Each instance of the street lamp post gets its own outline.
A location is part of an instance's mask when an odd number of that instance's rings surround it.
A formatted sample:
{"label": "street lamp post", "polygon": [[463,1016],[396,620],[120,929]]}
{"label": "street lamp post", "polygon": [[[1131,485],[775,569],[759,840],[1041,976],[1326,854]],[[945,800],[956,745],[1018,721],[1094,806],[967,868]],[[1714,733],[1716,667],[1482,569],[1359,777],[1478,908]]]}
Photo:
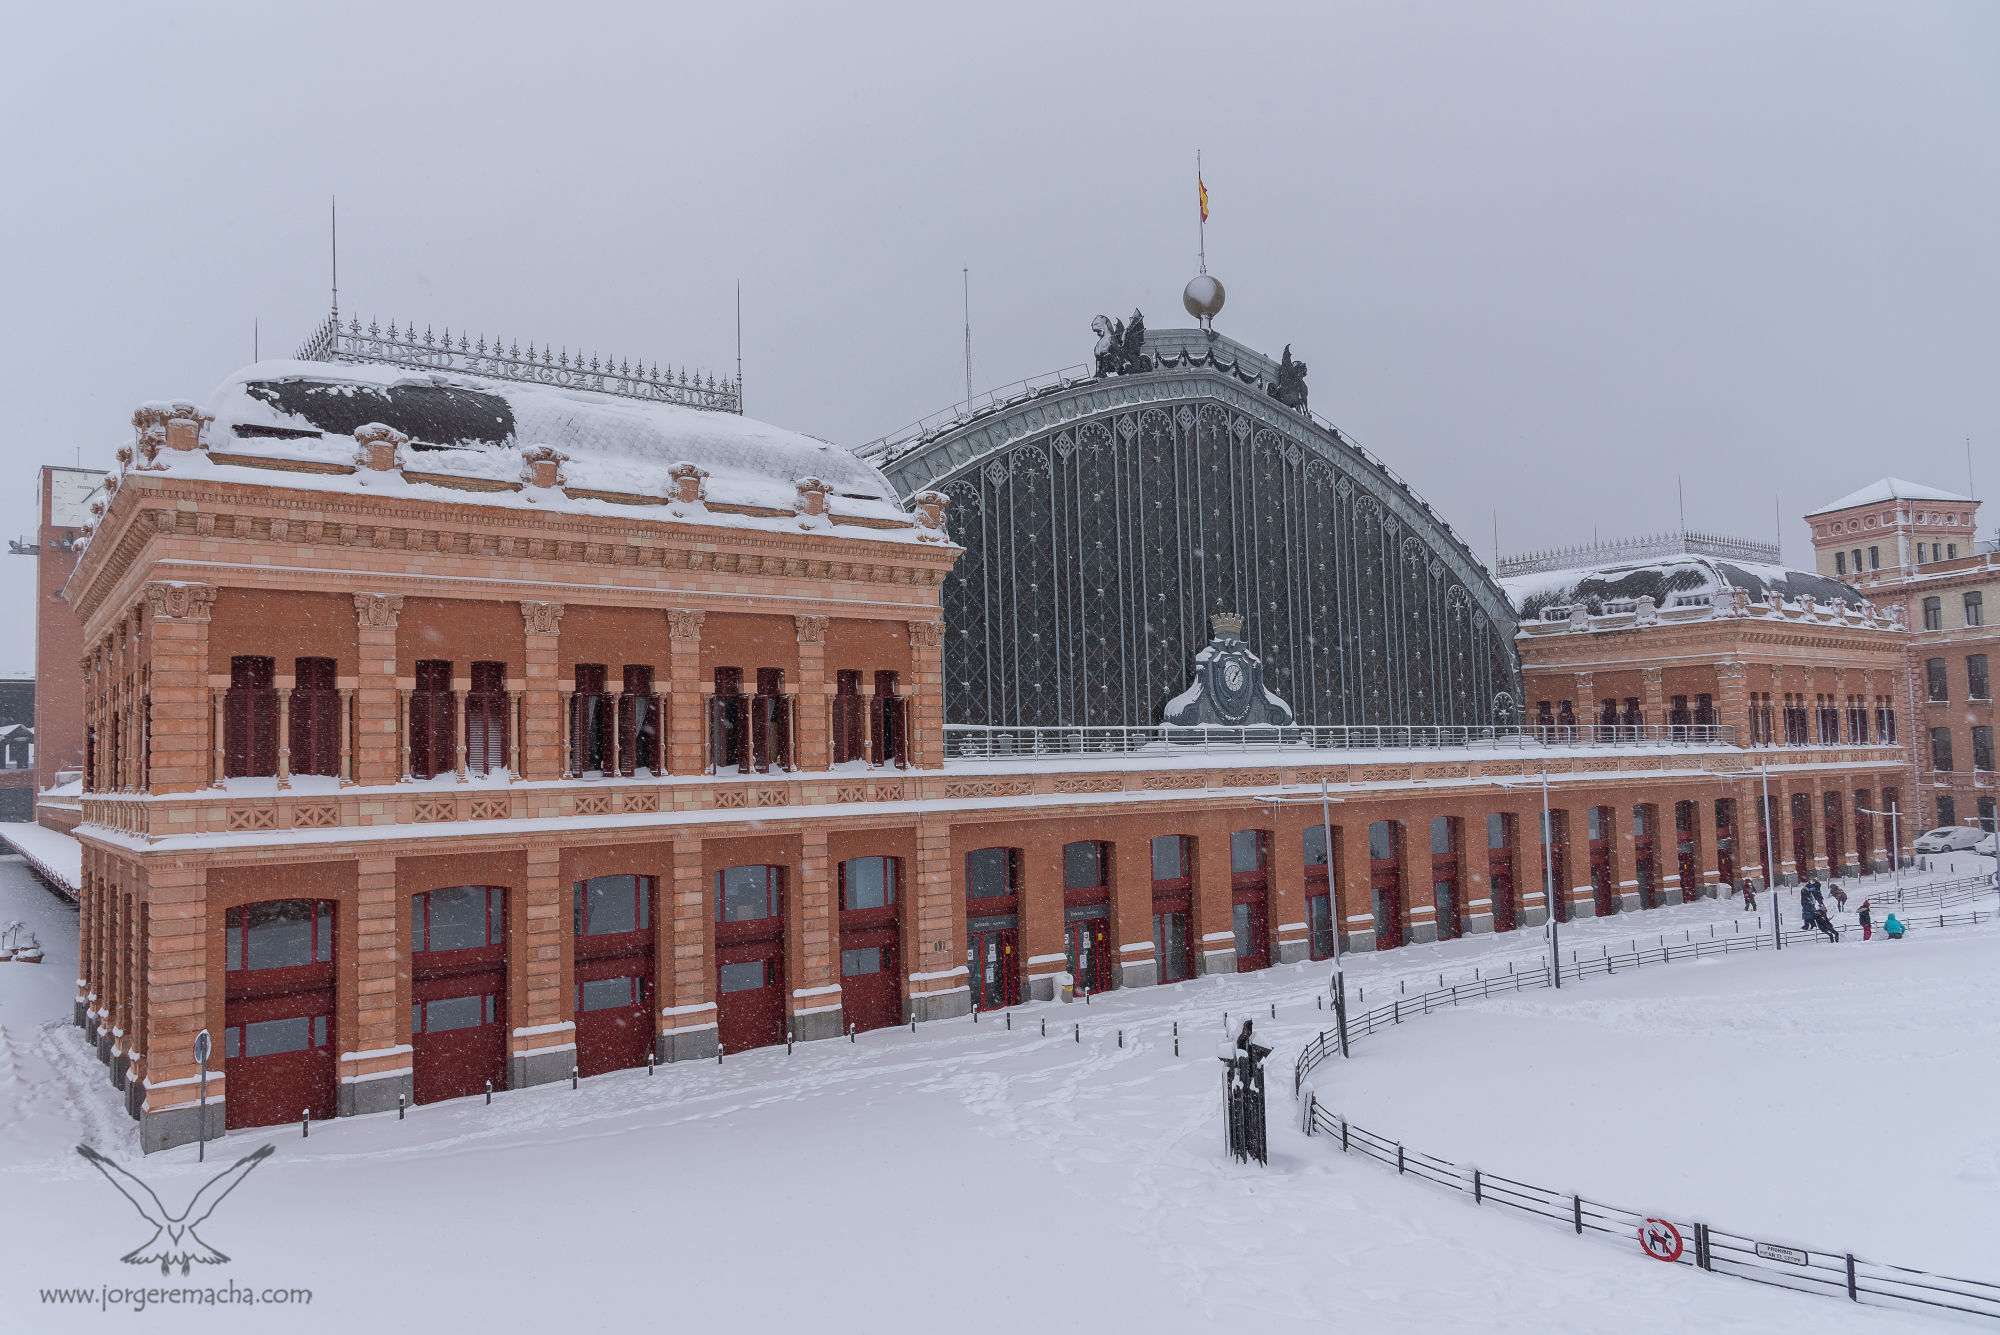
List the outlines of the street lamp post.
{"label": "street lamp post", "polygon": [[1776,816],[1771,807],[1768,777],[1768,758],[1760,758],[1763,809],[1762,818],[1766,856],[1766,886],[1769,894],[1774,921],[1774,947],[1782,950],[1782,910],[1778,895],[1776,876],[1777,868],[1774,845],[1774,828]]}
{"label": "street lamp post", "polygon": [[[1559,990],[1561,986],[1560,973],[1559,932],[1553,857],[1553,832],[1549,801],[1548,772],[1544,761],[1540,774],[1539,785],[1542,802],[1541,825],[1541,841],[1545,886],[1545,909],[1551,955],[1551,979],[1554,987]],[[1523,785],[1500,781],[1498,786],[1511,790]]]}

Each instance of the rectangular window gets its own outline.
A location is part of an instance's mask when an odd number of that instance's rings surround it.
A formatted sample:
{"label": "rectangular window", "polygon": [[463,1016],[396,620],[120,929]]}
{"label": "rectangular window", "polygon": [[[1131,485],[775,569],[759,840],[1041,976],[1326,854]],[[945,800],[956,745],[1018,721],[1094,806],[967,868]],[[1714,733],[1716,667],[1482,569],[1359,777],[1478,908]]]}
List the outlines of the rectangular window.
{"label": "rectangular window", "polygon": [[471,949],[500,944],[504,935],[504,892],[501,887],[461,886],[420,893],[412,897],[412,949],[417,952]]}
{"label": "rectangular window", "polygon": [[715,921],[732,923],[770,919],[780,916],[780,869],[774,866],[742,866],[715,872]]}
{"label": "rectangular window", "polygon": [[1933,771],[1950,772],[1953,768],[1952,743],[1951,730],[1946,726],[1931,729],[1931,753]]}
{"label": "rectangular window", "polygon": [[1967,591],[1963,596],[1964,626],[1975,627],[1983,625],[1983,594],[1979,591]]}
{"label": "rectangular window", "polygon": [[1976,654],[1967,656],[1966,667],[1969,699],[1984,700],[1990,698],[1990,686],[1987,655]]}
{"label": "rectangular window", "polygon": [[1263,832],[1255,830],[1234,831],[1231,836],[1231,869],[1233,874],[1244,874],[1262,872],[1265,868],[1265,845]]}
{"label": "rectangular window", "polygon": [[1105,845],[1095,841],[1080,841],[1066,844],[1063,853],[1065,890],[1073,890],[1095,888],[1105,884],[1104,873]]}
{"label": "rectangular window", "polygon": [[1334,928],[1331,906],[1331,897],[1326,894],[1309,897],[1308,908],[1311,956],[1315,959],[1326,959],[1334,954]]}
{"label": "rectangular window", "polygon": [[1940,796],[1937,801],[1937,816],[1939,827],[1956,825],[1956,817],[1955,798],[1951,796]]}
{"label": "rectangular window", "polygon": [[1946,660],[1942,658],[1926,659],[1926,676],[1929,700],[1933,702],[1941,702],[1948,700],[1948,682]]}
{"label": "rectangular window", "polygon": [[1457,842],[1456,821],[1449,817],[1433,817],[1430,826],[1431,849],[1432,855],[1448,855],[1458,852]]}
{"label": "rectangular window", "polygon": [[1369,825],[1369,854],[1371,861],[1382,861],[1396,858],[1395,822],[1377,821]]}
{"label": "rectangular window", "polygon": [[641,979],[628,976],[586,981],[577,986],[577,1011],[590,1012],[633,1007],[640,1004]]}
{"label": "rectangular window", "polygon": [[881,909],[893,906],[896,901],[896,859],[884,857],[864,857],[844,861],[841,865],[841,908],[845,911]]}
{"label": "rectangular window", "polygon": [[226,971],[290,968],[331,961],[333,905],[331,901],[285,900],[259,903],[228,910],[225,917]]}
{"label": "rectangular window", "polygon": [[1922,606],[1923,628],[1927,630],[1942,630],[1941,597],[1928,597],[1923,600]]}
{"label": "rectangular window", "polygon": [[868,947],[855,949],[844,949],[841,953],[841,971],[843,977],[850,977],[876,974],[882,971],[882,947]]}
{"label": "rectangular window", "polygon": [[1017,850],[1002,848],[987,848],[968,853],[966,859],[966,886],[968,899],[984,899],[1011,896],[1017,892],[1018,876]]}
{"label": "rectangular window", "polygon": [[1972,766],[1975,771],[1988,772],[1993,771],[1993,731],[1990,725],[1976,725],[1971,728],[1972,750]]}
{"label": "rectangular window", "polygon": [[1160,964],[1160,975],[1163,982],[1184,981],[1189,975],[1189,952],[1188,913],[1169,913],[1153,915],[1155,955]]}
{"label": "rectangular window", "polygon": [[1845,575],[1847,572],[1847,559],[1845,553],[1841,552],[1836,552],[1836,575]]}
{"label": "rectangular window", "polygon": [[239,1040],[234,1029],[230,1031],[231,1042],[226,1046],[225,1057],[240,1055],[250,1057],[259,1057],[306,1051],[312,1048],[326,1046],[326,1016],[310,1017],[302,1016],[248,1023],[240,1027],[243,1036]]}
{"label": "rectangular window", "polygon": [[1306,827],[1303,833],[1303,849],[1305,865],[1309,867],[1322,867],[1328,865],[1327,844],[1327,830],[1324,825],[1317,824]]}
{"label": "rectangular window", "polygon": [[497,1022],[497,997],[491,993],[431,1000],[421,1003],[421,1026],[413,1025],[413,1032],[436,1033],[466,1029]]}
{"label": "rectangular window", "polygon": [[620,934],[649,929],[653,878],[647,876],[620,875],[590,878],[573,884],[573,918],[575,934],[580,937]]}
{"label": "rectangular window", "polygon": [[1248,958],[1255,952],[1253,905],[1237,904],[1232,906],[1232,924],[1235,953],[1238,959]]}
{"label": "rectangular window", "polygon": [[1879,547],[1872,546],[1868,549],[1869,563],[1869,569],[1875,570],[1880,568],[1880,562]]}
{"label": "rectangular window", "polygon": [[1512,846],[1507,817],[1504,813],[1492,813],[1486,818],[1488,849],[1499,849]]}
{"label": "rectangular window", "polygon": [[1586,810],[1588,837],[1591,841],[1596,841],[1605,838],[1603,807],[1591,807]]}
{"label": "rectangular window", "polygon": [[718,990],[724,994],[762,989],[767,985],[767,972],[770,962],[765,960],[718,965]]}
{"label": "rectangular window", "polygon": [[1151,842],[1152,879],[1156,881],[1173,881],[1187,878],[1189,874],[1185,836],[1169,835],[1154,838]]}

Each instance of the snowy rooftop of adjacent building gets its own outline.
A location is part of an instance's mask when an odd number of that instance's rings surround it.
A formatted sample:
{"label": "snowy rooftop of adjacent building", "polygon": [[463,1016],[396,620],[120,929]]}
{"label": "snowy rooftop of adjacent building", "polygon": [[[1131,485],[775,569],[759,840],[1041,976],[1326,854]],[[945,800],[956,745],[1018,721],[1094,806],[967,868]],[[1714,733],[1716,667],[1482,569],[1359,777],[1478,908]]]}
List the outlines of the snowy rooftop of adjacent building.
{"label": "snowy rooftop of adjacent building", "polygon": [[1578,608],[1592,616],[1634,611],[1644,598],[1657,610],[1711,607],[1724,590],[1741,590],[1750,602],[1773,605],[1811,599],[1819,606],[1838,606],[1858,611],[1868,607],[1862,595],[1848,585],[1828,577],[1767,564],[1729,561],[1709,556],[1689,555],[1650,560],[1608,564],[1592,569],[1544,571],[1498,581],[1525,623]]}
{"label": "snowy rooftop of adjacent building", "polygon": [[1911,500],[1970,503],[1975,498],[1894,477],[1885,477],[1846,496],[1808,512],[1808,517],[1864,506],[1902,500]]}
{"label": "snowy rooftop of adjacent building", "polygon": [[[827,522],[796,515],[801,480],[819,479],[830,489],[825,506],[832,516],[869,525],[866,537],[906,541],[916,536],[912,517],[880,472],[838,445],[731,413],[565,388],[379,365],[309,361],[262,361],[230,375],[201,406],[215,416],[202,437],[208,452],[159,449],[156,464],[169,473],[248,474],[260,463],[287,470],[280,482],[260,470],[256,480],[297,489],[419,496],[462,503],[588,512],[739,527],[828,528]],[[355,431],[378,422],[410,437],[399,472],[350,471],[359,458]],[[548,446],[564,455],[562,489],[524,486],[524,450]],[[690,463],[705,472],[705,504],[676,504],[673,468]],[[471,489],[404,479],[402,472],[436,475]],[[600,492],[633,499],[614,501],[564,493]],[[734,513],[736,507],[776,514]]]}

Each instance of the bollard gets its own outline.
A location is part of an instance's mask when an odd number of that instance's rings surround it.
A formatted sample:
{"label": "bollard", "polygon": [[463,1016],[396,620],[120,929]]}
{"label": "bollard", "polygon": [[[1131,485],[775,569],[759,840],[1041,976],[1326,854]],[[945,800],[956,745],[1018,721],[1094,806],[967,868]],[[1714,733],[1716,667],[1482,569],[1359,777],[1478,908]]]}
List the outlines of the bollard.
{"label": "bollard", "polygon": [[979,1007],[975,1004],[971,1009],[972,1019],[975,1024],[978,1023],[979,1017]]}
{"label": "bollard", "polygon": [[656,1061],[656,1054],[650,1050],[647,1055],[647,1069],[649,1077],[654,1074]]}
{"label": "bollard", "polygon": [[1324,1011],[1324,999],[1323,995],[1316,994],[1316,1000],[1317,1004],[1316,1009]]}
{"label": "bollard", "polygon": [[917,1032],[917,1020],[913,1011],[910,1021],[910,1030],[913,1035]]}
{"label": "bollard", "polygon": [[491,1079],[485,1082],[485,1101],[486,1105],[490,1106],[492,1099],[493,1088]]}
{"label": "bollard", "polygon": [[718,1037],[717,1050],[717,1064],[721,1065],[723,1061],[724,1051],[725,1044]]}
{"label": "bollard", "polygon": [[855,1042],[856,1028],[855,1023],[850,1022],[848,1026],[848,1035],[851,1043]]}
{"label": "bollard", "polygon": [[1275,1003],[1273,1002],[1270,1007],[1270,1017],[1275,1020],[1276,1017],[1276,1012]]}
{"label": "bollard", "polygon": [[1041,1036],[1046,1037],[1046,1017],[1042,1017],[1040,1023],[1040,1030]]}
{"label": "bollard", "polygon": [[580,1086],[580,1068],[573,1064],[572,1071],[572,1089],[577,1090]]}
{"label": "bollard", "polygon": [[1080,1023],[1075,1025],[1075,1034],[1074,1032],[1075,1042],[1080,1043]]}
{"label": "bollard", "polygon": [[398,1098],[398,1121],[405,1120],[406,1104],[406,1100],[405,1096],[399,1093]]}
{"label": "bollard", "polygon": [[792,1028],[788,1027],[786,1033],[786,1048],[788,1056],[793,1053],[794,1036],[794,1032]]}
{"label": "bollard", "polygon": [[1005,1029],[1011,1033],[1011,1011],[1007,1011],[1004,1016],[1005,1022]]}
{"label": "bollard", "polygon": [[1173,1052],[1177,1058],[1180,1054],[1179,1042],[1177,1032],[1176,1033],[1173,1040]]}
{"label": "bollard", "polygon": [[1117,1046],[1121,1049],[1124,1047],[1122,1027],[1117,1032]]}
{"label": "bollard", "polygon": [[309,1138],[310,1113],[309,1109],[302,1109],[302,1138]]}

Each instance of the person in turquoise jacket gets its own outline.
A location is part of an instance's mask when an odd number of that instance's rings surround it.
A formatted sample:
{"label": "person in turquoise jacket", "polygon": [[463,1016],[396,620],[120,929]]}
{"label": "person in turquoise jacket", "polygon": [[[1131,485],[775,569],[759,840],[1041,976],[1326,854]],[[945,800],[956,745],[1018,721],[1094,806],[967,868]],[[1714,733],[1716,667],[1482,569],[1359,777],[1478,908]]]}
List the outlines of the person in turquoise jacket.
{"label": "person in turquoise jacket", "polygon": [[1905,934],[1906,929],[1904,924],[1892,913],[1886,917],[1884,924],[1885,935],[1892,940],[1900,940]]}

